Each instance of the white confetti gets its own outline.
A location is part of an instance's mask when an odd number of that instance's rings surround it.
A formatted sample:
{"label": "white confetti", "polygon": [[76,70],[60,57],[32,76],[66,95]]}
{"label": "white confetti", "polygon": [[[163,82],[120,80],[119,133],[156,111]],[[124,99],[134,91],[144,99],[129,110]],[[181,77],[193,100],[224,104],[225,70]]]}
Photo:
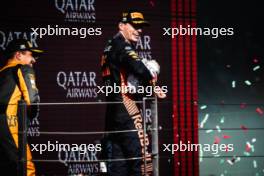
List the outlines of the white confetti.
{"label": "white confetti", "polygon": [[221,130],[220,127],[217,125],[216,128],[220,134]]}
{"label": "white confetti", "polygon": [[244,152],[244,155],[249,156],[250,156],[250,153],[248,152]]}
{"label": "white confetti", "polygon": [[203,150],[198,151],[200,152],[200,162],[204,161],[203,160]]}
{"label": "white confetti", "polygon": [[245,84],[247,85],[251,85],[251,82],[249,80],[245,80]]}
{"label": "white confetti", "polygon": [[224,176],[223,172],[220,176]]}
{"label": "white confetti", "polygon": [[236,81],[232,81],[232,88],[235,88],[236,86]]}
{"label": "white confetti", "polygon": [[253,143],[257,142],[256,141],[256,138],[254,138],[250,141]]}
{"label": "white confetti", "polygon": [[210,129],[211,130],[206,130],[206,133],[210,133],[214,131]]}
{"label": "white confetti", "polygon": [[251,151],[254,152],[255,152],[254,145],[251,145]]}
{"label": "white confetti", "polygon": [[206,107],[208,106],[204,105],[199,108],[202,110],[208,108]]}
{"label": "white confetti", "polygon": [[223,116],[220,121],[220,123],[222,123],[223,124],[225,120],[225,118]]}
{"label": "white confetti", "polygon": [[255,168],[257,168],[257,163],[255,159],[253,162],[254,169]]}
{"label": "white confetti", "polygon": [[253,70],[254,71],[258,70],[260,67],[259,65],[258,65],[254,67]]}
{"label": "white confetti", "polygon": [[203,128],[205,123],[206,123],[209,117],[209,114],[207,113],[202,121],[200,125],[200,128]]}
{"label": "white confetti", "polygon": [[231,160],[227,160],[227,162],[231,165],[233,165],[233,162]]}

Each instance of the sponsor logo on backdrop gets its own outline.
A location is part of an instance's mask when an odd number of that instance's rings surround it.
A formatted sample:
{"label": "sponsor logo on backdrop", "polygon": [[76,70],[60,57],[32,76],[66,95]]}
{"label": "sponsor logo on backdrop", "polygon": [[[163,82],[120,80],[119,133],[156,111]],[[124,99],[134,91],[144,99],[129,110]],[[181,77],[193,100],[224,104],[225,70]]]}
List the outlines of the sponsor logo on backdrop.
{"label": "sponsor logo on backdrop", "polygon": [[40,126],[39,117],[37,116],[31,120],[29,126],[27,130],[27,135],[33,137],[37,136],[36,137],[40,136]]}
{"label": "sponsor logo on backdrop", "polygon": [[58,157],[59,161],[65,165],[68,169],[68,175],[77,174],[86,174],[84,175],[98,174],[100,171],[100,165],[98,161],[97,155],[97,151],[95,150],[93,151],[82,152],[80,151],[59,151],[58,153]]}
{"label": "sponsor logo on backdrop", "polygon": [[28,40],[32,43],[33,47],[38,47],[37,41],[35,40],[37,40],[37,36],[36,35],[32,35],[32,32],[28,32],[14,31],[9,31],[5,32],[0,30],[0,48],[1,50],[5,50],[6,47],[8,43],[14,39],[18,39],[23,38]]}
{"label": "sponsor logo on backdrop", "polygon": [[55,0],[55,6],[58,11],[65,15],[64,17],[65,21],[71,22],[75,22],[94,23],[96,20],[95,1],[96,0]]}
{"label": "sponsor logo on backdrop", "polygon": [[151,37],[148,35],[144,35],[142,36],[141,36],[136,45],[136,49],[139,56],[139,57],[148,59],[149,60],[154,59],[152,58],[151,49]]}
{"label": "sponsor logo on backdrop", "polygon": [[65,91],[65,97],[68,98],[97,98],[98,95],[97,92],[96,73],[91,71],[92,72],[80,71],[59,71],[57,74],[57,85]]}

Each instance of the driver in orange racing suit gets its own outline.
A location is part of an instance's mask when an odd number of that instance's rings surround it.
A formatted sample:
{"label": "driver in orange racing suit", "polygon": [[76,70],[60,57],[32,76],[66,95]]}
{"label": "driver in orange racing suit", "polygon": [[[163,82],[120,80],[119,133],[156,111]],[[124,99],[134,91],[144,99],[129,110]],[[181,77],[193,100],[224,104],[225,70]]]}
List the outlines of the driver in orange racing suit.
{"label": "driver in orange racing suit", "polygon": [[[7,47],[5,51],[5,59],[6,59],[4,67],[0,68],[0,156],[0,169],[1,173],[5,173],[8,175],[13,176],[17,175],[18,155],[18,121],[17,117],[18,103],[19,100],[24,99],[28,106],[28,114],[31,119],[38,114],[38,106],[29,106],[33,103],[39,103],[39,96],[38,91],[35,80],[35,74],[32,66],[36,61],[36,57],[44,51],[34,48],[29,41],[22,39],[18,39],[10,42]],[[29,146],[27,143],[27,176],[36,176],[35,167],[33,163]]]}

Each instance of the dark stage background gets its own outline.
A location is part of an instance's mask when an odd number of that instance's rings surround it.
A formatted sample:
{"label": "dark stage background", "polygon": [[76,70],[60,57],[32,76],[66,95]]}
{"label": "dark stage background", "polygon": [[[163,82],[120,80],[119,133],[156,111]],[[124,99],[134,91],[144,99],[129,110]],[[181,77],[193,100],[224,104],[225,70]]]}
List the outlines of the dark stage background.
{"label": "dark stage background", "polygon": [[263,35],[263,30],[260,26],[263,20],[263,7],[259,1],[212,1],[207,0],[198,2],[197,7],[198,14],[197,22],[200,27],[230,27],[234,28],[234,36],[223,36],[216,39],[204,36],[198,37],[198,64],[199,110],[199,124],[208,117],[208,119],[203,127],[199,129],[199,139],[200,143],[211,143],[218,142],[228,144],[234,144],[234,152],[219,152],[216,156],[206,151],[203,155],[204,157],[200,162],[200,175],[207,176],[220,175],[237,176],[235,175],[252,176],[263,175],[264,162],[264,155],[263,148],[264,144],[263,137],[264,133],[263,102],[264,96],[263,92],[264,88],[263,82],[264,78],[263,63],[264,54]]}
{"label": "dark stage background", "polygon": [[[170,41],[162,37],[163,32],[162,27],[166,27],[170,26],[170,2],[133,0],[133,1],[78,0],[52,0],[26,1],[10,0],[1,5],[0,10],[0,48],[1,52],[5,48],[7,43],[13,39],[22,37],[30,39],[34,45],[43,48],[46,52],[38,61],[36,65],[37,83],[40,91],[41,103],[80,102],[97,102],[104,101],[104,94],[97,94],[97,87],[102,85],[100,69],[100,58],[107,41],[117,32],[117,25],[123,11],[131,8],[135,8],[144,12],[146,18],[151,23],[151,27],[146,29],[143,34],[140,41],[137,45],[137,52],[143,57],[156,59],[161,64],[161,72],[159,85],[167,85],[169,89],[168,99],[159,104],[159,108],[160,144],[167,143],[173,143],[172,132],[171,103],[170,99],[171,95],[170,48]],[[61,131],[74,132],[97,131],[104,131],[104,121],[105,105],[41,105],[41,110],[39,116],[32,121],[29,130],[29,140],[35,144],[57,143],[64,144],[97,144],[103,135],[68,135],[40,134],[40,132],[52,132]],[[72,175],[82,173],[88,175],[98,175],[99,171],[99,163],[97,162],[100,152],[90,152],[84,155],[77,152],[46,152],[41,154],[38,152],[33,152],[33,158],[40,161],[36,162],[37,171],[37,175]],[[31,35],[31,28],[35,28],[48,27],[48,25],[55,28],[55,24],[59,27],[96,28],[101,28],[102,35],[94,35],[83,38],[79,36],[44,36],[41,38]],[[161,153],[160,166],[160,171],[161,175],[173,175],[172,159],[168,158],[168,153]],[[93,163],[76,163],[75,160],[81,160],[96,161]],[[73,17],[76,13],[81,14],[87,17],[77,19]],[[46,162],[42,160],[59,160],[59,162]],[[148,114],[150,114],[150,109],[148,109]],[[83,80],[84,84],[80,84]]]}
{"label": "dark stage background", "polygon": [[[34,45],[43,48],[46,52],[35,65],[38,85],[42,103],[79,102],[99,102],[104,101],[104,95],[96,93],[96,85],[102,85],[100,73],[100,57],[107,40],[116,33],[118,20],[122,12],[129,8],[136,8],[143,11],[151,26],[145,30],[137,47],[139,54],[144,57],[156,59],[161,65],[160,85],[167,85],[169,90],[168,97],[165,101],[159,101],[159,123],[160,175],[173,175],[234,176],[238,175],[253,176],[263,175],[264,171],[263,150],[264,99],[263,68],[263,40],[261,24],[263,20],[263,9],[258,1],[243,2],[239,1],[213,1],[205,0],[197,2],[193,0],[188,1],[180,0],[161,1],[157,0],[48,0],[28,1],[10,0],[0,5],[0,51],[4,50],[7,43],[13,39],[22,37],[30,39]],[[105,106],[100,104],[94,105],[56,105],[42,105],[39,116],[31,122],[28,135],[33,144],[41,143],[45,144],[49,141],[53,143],[57,141],[62,144],[82,144],[99,143],[102,135],[62,135],[40,134],[40,132],[55,131],[81,132],[88,131],[104,131]],[[99,175],[99,165],[97,161],[100,152],[90,152],[85,155],[75,152],[33,152],[33,156],[36,161],[37,175],[71,175],[83,173],[89,175]],[[179,27],[179,25],[197,27],[222,28],[234,28],[234,35],[215,38],[208,36],[177,36],[173,39],[168,36],[163,36],[163,28],[174,27]],[[210,144],[234,144],[234,151],[219,152],[215,155],[210,152],[204,152],[199,154],[194,152],[177,152],[173,155],[163,151],[163,144],[177,143],[181,140],[187,144],[188,139],[191,143]],[[30,28],[47,27],[48,25],[61,27],[94,28],[101,28],[103,34],[84,37],[76,36],[43,36],[43,38],[32,36]],[[77,13],[87,16],[76,20],[73,16]],[[76,163],[80,158],[95,163]],[[41,160],[60,160],[57,162],[45,162]],[[86,84],[81,84],[82,79]],[[147,109],[148,115],[151,109]]]}

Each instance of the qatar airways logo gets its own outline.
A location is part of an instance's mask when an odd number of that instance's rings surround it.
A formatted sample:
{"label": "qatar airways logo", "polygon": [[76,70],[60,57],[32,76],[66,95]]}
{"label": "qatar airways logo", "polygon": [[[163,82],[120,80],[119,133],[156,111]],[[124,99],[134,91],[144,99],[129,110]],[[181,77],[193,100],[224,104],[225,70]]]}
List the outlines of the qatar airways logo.
{"label": "qatar airways logo", "polygon": [[5,31],[5,32],[0,30],[0,50],[5,50],[5,49],[9,42],[10,42],[15,39],[23,39],[21,38],[28,40],[32,43],[33,47],[38,47],[37,41],[35,40],[37,40],[37,36],[36,35],[32,35],[32,32],[28,32],[14,31]]}
{"label": "qatar airways logo", "polygon": [[98,152],[97,150],[84,152],[80,151],[69,151],[63,150],[58,152],[58,157],[59,161],[65,165],[67,167],[69,176],[70,175],[95,175],[100,173],[100,163],[99,165],[97,154],[98,156]]}
{"label": "qatar airways logo", "polygon": [[57,84],[65,93],[66,98],[97,98],[98,94],[97,93],[96,72],[76,71],[59,71],[57,74]]}
{"label": "qatar airways logo", "polygon": [[150,60],[152,59],[151,48],[151,37],[148,35],[144,35],[140,37],[136,44],[136,50],[138,54],[138,55],[140,58],[144,58]]}
{"label": "qatar airways logo", "polygon": [[40,125],[39,118],[39,114],[36,114],[38,115],[31,120],[30,121],[29,126],[27,130],[27,135],[31,137],[39,137],[40,135]]}
{"label": "qatar airways logo", "polygon": [[96,0],[55,0],[55,6],[58,11],[65,15],[65,21],[71,22],[75,22],[94,23],[96,20],[95,1]]}

